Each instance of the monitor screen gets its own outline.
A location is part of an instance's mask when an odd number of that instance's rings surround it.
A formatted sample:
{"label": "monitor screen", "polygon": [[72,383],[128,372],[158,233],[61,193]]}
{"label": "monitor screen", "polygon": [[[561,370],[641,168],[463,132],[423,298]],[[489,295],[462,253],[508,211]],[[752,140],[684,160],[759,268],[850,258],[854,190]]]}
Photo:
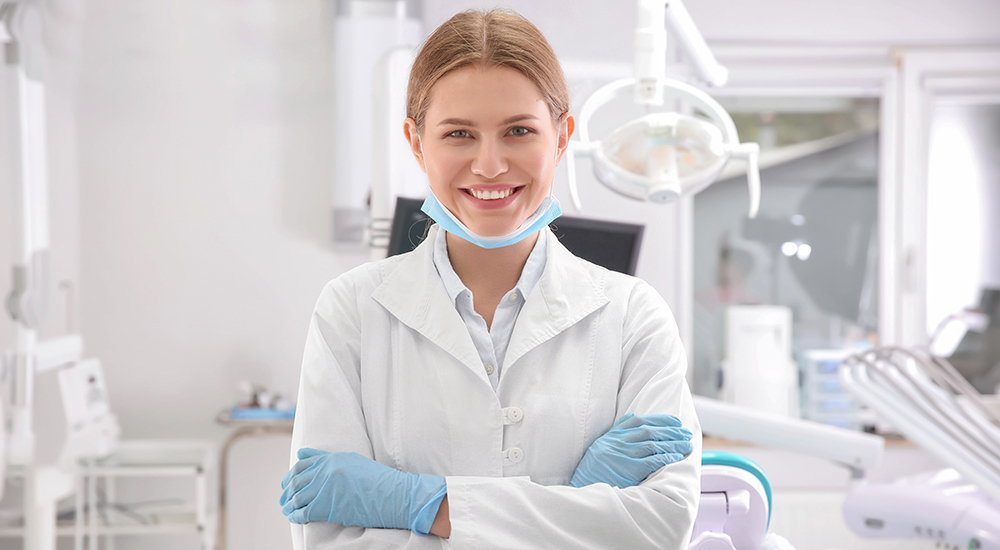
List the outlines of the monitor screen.
{"label": "monitor screen", "polygon": [[[644,226],[634,224],[561,216],[550,225],[553,232],[563,245],[575,255],[608,269],[631,275],[635,274]],[[398,197],[391,230],[388,251],[389,256],[410,252],[425,239],[429,228],[433,222],[420,209],[424,200]]]}

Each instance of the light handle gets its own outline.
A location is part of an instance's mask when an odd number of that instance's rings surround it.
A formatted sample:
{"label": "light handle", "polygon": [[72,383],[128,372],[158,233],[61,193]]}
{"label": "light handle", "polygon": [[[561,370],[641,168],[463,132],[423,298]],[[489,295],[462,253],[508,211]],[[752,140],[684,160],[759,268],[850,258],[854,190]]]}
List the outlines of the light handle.
{"label": "light handle", "polygon": [[759,161],[758,163],[760,149],[757,143],[749,142],[737,145],[730,148],[731,154],[746,159],[748,163],[747,177],[749,192],[749,200],[750,204],[748,217],[752,219],[756,217],[759,210],[761,189],[760,188]]}

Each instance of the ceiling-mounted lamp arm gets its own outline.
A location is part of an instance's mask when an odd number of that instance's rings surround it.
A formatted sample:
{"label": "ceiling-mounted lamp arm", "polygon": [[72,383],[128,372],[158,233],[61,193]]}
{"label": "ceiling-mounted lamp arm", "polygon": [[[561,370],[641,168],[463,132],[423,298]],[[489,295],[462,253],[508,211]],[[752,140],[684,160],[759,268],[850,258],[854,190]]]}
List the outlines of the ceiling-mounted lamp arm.
{"label": "ceiling-mounted lamp arm", "polygon": [[662,89],[656,85],[665,76],[667,35],[669,29],[671,39],[676,40],[694,67],[699,78],[711,87],[723,86],[728,81],[728,70],[717,61],[681,0],[638,0],[636,29],[634,35],[634,52],[633,75],[636,80],[634,98],[637,103],[659,105],[663,102]]}
{"label": "ceiling-mounted lamp arm", "polygon": [[728,70],[718,62],[710,50],[704,38],[698,30],[689,13],[681,0],[669,0],[666,4],[666,25],[672,35],[681,45],[685,53],[695,68],[701,80],[713,87],[723,86],[728,80]]}
{"label": "ceiling-mounted lamp arm", "polygon": [[635,78],[634,99],[637,103],[659,105],[663,103],[662,89],[658,85],[658,81],[665,76],[666,56],[666,31],[664,20],[667,6],[664,0],[638,0],[636,29],[634,35],[634,50],[633,77]]}

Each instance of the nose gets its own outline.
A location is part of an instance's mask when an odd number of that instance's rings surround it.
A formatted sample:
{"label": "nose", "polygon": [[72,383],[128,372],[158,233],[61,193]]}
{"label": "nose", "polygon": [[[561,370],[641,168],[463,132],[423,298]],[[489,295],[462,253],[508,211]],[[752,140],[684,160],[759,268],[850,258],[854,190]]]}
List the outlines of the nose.
{"label": "nose", "polygon": [[508,164],[502,144],[497,140],[485,138],[480,141],[471,165],[471,169],[474,174],[489,179],[493,179],[507,172],[508,168]]}

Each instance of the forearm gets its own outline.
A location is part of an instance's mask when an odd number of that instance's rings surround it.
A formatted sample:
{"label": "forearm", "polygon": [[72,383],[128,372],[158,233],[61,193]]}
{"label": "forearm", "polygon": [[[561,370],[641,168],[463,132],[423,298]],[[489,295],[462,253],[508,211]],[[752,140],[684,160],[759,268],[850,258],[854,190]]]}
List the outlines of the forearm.
{"label": "forearm", "polygon": [[525,478],[491,478],[449,477],[449,540],[456,546],[489,549],[532,547],[539,540],[547,540],[547,547],[592,550],[611,548],[682,548],[688,541],[696,510],[698,486],[696,472],[685,466],[671,465],[640,486],[620,490],[602,483],[582,488],[538,485]]}
{"label": "forearm", "polygon": [[451,527],[449,509],[448,498],[446,494],[441,503],[432,526],[430,530],[430,534],[443,538],[449,538],[451,533]]}

